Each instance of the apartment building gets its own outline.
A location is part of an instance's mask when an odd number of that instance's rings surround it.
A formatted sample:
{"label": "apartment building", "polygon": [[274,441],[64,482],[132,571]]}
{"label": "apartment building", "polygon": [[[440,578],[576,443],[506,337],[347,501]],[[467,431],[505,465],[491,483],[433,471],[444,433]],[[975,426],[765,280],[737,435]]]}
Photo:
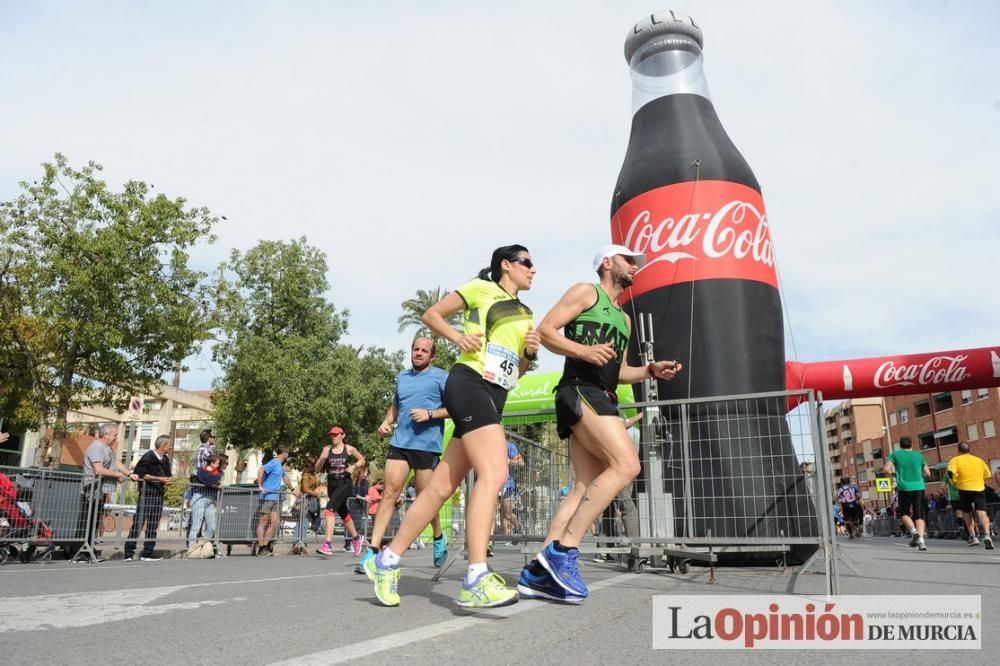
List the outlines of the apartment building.
{"label": "apartment building", "polygon": [[874,477],[881,469],[889,450],[885,442],[886,414],[883,398],[854,398],[842,402],[824,411],[824,432],[831,463],[831,483],[835,486],[841,477],[847,476],[857,483],[865,500],[870,501],[875,499]]}

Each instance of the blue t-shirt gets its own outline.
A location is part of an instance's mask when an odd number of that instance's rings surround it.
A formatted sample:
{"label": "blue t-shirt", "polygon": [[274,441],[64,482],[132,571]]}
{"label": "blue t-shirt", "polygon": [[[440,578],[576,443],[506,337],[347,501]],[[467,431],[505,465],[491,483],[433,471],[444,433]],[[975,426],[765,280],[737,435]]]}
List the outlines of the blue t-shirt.
{"label": "blue t-shirt", "polygon": [[[509,462],[513,460],[519,453],[518,449],[512,441],[508,440],[507,443],[507,453]],[[503,487],[504,490],[513,490],[515,487],[513,469],[511,469],[507,479]]]}
{"label": "blue t-shirt", "polygon": [[261,493],[261,499],[267,501],[276,501],[280,499],[280,492],[284,475],[283,464],[277,458],[273,458],[263,466],[264,474],[261,486],[268,492]]}
{"label": "blue t-shirt", "polygon": [[445,386],[448,376],[447,371],[431,366],[418,373],[410,369],[400,374],[396,384],[395,400],[397,411],[397,426],[392,436],[391,445],[398,448],[425,451],[440,455],[442,448],[444,419],[435,419],[422,423],[415,423],[410,416],[410,409],[434,410],[442,407]]}

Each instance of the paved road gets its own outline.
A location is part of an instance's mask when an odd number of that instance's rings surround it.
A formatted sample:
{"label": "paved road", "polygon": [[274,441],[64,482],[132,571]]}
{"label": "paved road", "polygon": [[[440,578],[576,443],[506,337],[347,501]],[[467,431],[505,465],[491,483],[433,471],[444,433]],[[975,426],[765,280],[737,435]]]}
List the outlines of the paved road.
{"label": "paved road", "polygon": [[[341,552],[329,559],[307,556],[260,559],[239,553],[222,560],[167,560],[157,563],[109,561],[98,564],[10,564],[0,567],[0,660],[6,663],[164,664],[168,663],[329,664],[364,659],[372,663],[423,664],[475,661],[479,664],[640,664],[755,663],[804,664],[876,659],[879,664],[984,663],[1000,646],[993,630],[1000,629],[1000,551],[971,550],[958,541],[932,541],[929,552],[917,553],[898,540],[870,538],[845,544],[845,559],[859,571],[842,570],[842,591],[849,594],[983,594],[983,649],[980,653],[890,652],[669,652],[651,650],[651,596],[658,594],[822,594],[824,576],[763,569],[720,569],[713,584],[706,569],[694,568],[686,575],[651,572],[632,575],[617,565],[585,563],[584,574],[594,595],[581,607],[555,606],[528,600],[507,608],[475,614],[461,610],[452,603],[465,565],[459,562],[440,582],[432,583],[431,551],[411,551],[404,560],[401,607],[392,610],[375,605],[368,579],[352,572],[355,559]],[[510,581],[515,580],[523,558],[513,547],[500,550],[492,565]]]}

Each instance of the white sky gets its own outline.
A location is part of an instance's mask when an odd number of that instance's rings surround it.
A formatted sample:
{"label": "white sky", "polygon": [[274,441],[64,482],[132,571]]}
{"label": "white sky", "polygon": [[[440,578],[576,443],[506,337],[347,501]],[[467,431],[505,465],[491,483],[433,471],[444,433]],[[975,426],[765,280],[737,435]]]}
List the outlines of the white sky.
{"label": "white sky", "polygon": [[[134,177],[228,218],[215,229],[220,240],[195,252],[197,266],[210,270],[234,248],[247,249],[259,240],[305,237],[328,254],[333,303],[351,310],[349,342],[405,349],[411,335],[395,333],[400,302],[420,288],[455,287],[487,263],[493,247],[515,241],[528,245],[540,269],[533,290],[522,297],[541,316],[573,281],[590,280],[589,258],[609,237],[609,201],[629,136],[631,86],[622,51],[627,30],[651,11],[672,8],[692,15],[704,30],[706,71],[718,116],[762,183],[798,359],[810,361],[993,345],[1000,341],[995,263],[1000,247],[1000,75],[1000,2],[702,2],[679,5],[610,0],[603,2],[5,2],[0,5],[0,147],[0,199],[10,199],[59,150],[76,166],[95,159],[112,185]],[[214,376],[205,351],[182,382],[187,389],[207,388]],[[543,354],[542,369],[558,369],[559,361]]]}

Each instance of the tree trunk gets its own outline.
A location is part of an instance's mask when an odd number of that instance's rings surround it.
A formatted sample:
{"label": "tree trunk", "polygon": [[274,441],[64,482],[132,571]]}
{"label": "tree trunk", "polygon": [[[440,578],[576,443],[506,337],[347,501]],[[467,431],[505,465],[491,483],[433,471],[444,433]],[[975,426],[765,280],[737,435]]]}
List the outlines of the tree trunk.
{"label": "tree trunk", "polygon": [[[38,467],[43,467],[47,466],[47,453],[49,449],[50,442],[49,435],[48,423],[49,404],[43,399],[37,398],[37,407],[41,416],[37,425],[40,435],[35,451],[33,466]],[[36,398],[42,394],[36,390]]]}
{"label": "tree trunk", "polygon": [[60,385],[57,391],[57,399],[52,446],[49,448],[48,467],[59,467],[67,428],[67,417],[72,396],[73,384],[73,369],[78,348],[74,342],[71,349],[70,357],[74,360],[65,364]]}
{"label": "tree trunk", "polygon": [[[179,405],[179,403],[171,401],[170,419],[169,428],[169,434],[171,442],[174,442],[176,435],[176,421],[173,412]],[[182,360],[176,360],[173,379],[171,383],[174,388],[179,388],[182,370]]]}
{"label": "tree trunk", "polygon": [[67,427],[68,400],[64,400],[62,396],[60,396],[56,411],[55,420],[53,427],[52,445],[49,449],[48,460],[47,466],[55,468],[60,465],[62,452],[66,435]]}

